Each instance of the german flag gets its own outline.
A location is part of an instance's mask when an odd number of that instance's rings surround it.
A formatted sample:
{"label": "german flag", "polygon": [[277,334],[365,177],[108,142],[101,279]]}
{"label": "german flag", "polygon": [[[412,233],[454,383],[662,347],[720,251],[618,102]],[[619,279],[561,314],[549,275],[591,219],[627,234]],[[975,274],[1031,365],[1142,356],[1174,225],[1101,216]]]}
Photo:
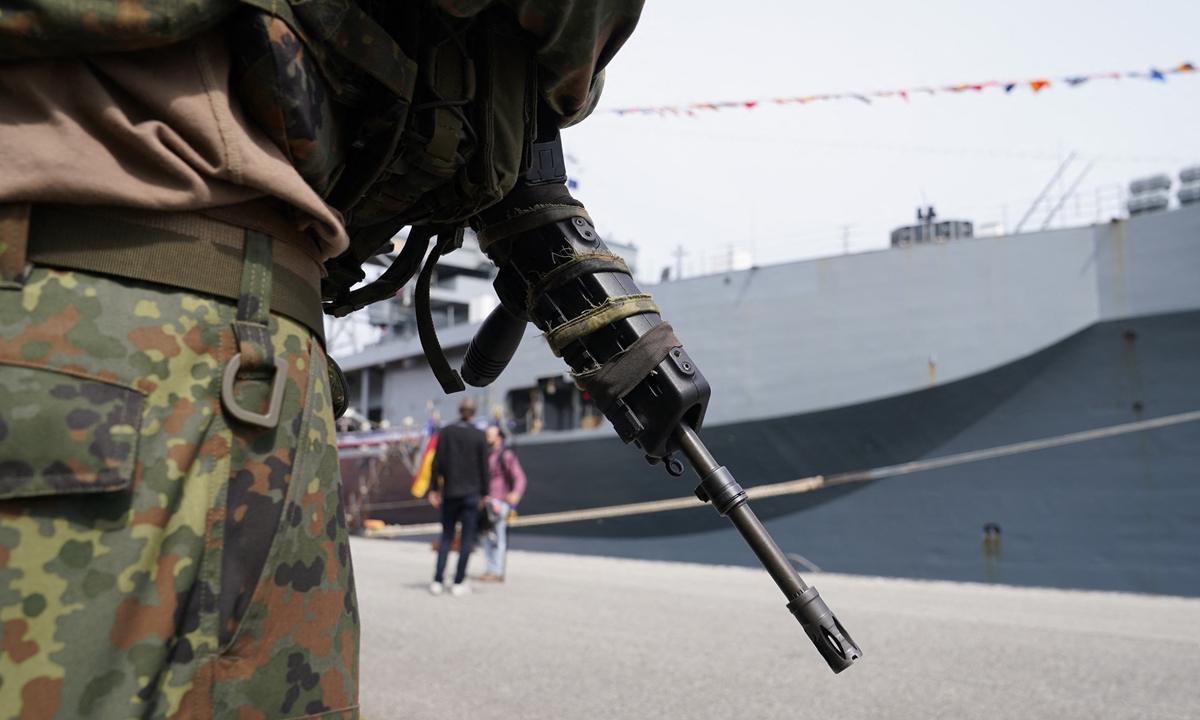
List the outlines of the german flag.
{"label": "german flag", "polygon": [[414,478],[411,489],[411,494],[417,498],[423,497],[429,489],[431,480],[431,468],[436,450],[438,435],[437,431],[430,434],[429,440],[425,448],[421,462],[419,471]]}

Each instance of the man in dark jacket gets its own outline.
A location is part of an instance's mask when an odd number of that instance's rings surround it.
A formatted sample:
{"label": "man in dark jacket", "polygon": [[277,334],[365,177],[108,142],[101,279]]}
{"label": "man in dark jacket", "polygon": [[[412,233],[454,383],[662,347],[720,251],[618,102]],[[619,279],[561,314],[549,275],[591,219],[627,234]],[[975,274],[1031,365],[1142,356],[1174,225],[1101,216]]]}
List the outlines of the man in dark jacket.
{"label": "man in dark jacket", "polygon": [[[459,403],[460,420],[444,428],[440,432],[431,469],[431,489],[427,496],[432,505],[442,509],[442,530],[434,579],[430,586],[430,592],[436,596],[444,591],[443,577],[456,526],[461,521],[462,531],[457,569],[450,593],[455,596],[467,594],[472,590],[465,582],[467,564],[475,536],[478,513],[489,484],[489,447],[484,432],[473,426],[470,422],[476,411],[476,402],[468,396]],[[439,480],[441,489],[437,490]]]}

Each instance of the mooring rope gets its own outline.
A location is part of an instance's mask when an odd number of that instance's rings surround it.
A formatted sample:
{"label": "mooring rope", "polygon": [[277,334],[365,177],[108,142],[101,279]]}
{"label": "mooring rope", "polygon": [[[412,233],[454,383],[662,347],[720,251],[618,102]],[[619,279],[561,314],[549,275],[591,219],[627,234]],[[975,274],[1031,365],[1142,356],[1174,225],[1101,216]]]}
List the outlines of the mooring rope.
{"label": "mooring rope", "polygon": [[[865,470],[812,477],[746,488],[750,500],[811,492],[820,489],[849,483],[870,481],[1019,454],[1154,429],[1200,420],[1200,410],[1037,440]],[[698,507],[702,504],[694,495],[679,498],[517,517],[510,523],[510,527],[525,527],[622,517]],[[369,537],[399,537],[437,534],[442,531],[439,522],[368,529],[365,534]]]}

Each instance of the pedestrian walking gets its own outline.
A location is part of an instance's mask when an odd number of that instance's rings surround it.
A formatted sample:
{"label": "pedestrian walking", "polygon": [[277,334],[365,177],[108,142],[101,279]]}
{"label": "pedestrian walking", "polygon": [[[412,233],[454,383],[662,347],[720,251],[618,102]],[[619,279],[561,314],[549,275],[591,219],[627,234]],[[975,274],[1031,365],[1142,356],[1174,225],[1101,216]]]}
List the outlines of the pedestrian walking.
{"label": "pedestrian walking", "polygon": [[465,581],[467,564],[475,539],[477,521],[483,498],[489,487],[489,451],[485,434],[471,423],[477,407],[474,399],[467,397],[458,404],[460,420],[442,429],[439,435],[431,469],[431,487],[427,496],[432,506],[441,508],[442,529],[434,577],[429,589],[432,594],[439,595],[444,591],[444,572],[458,523],[462,528],[457,567],[450,593],[456,597],[472,591]]}
{"label": "pedestrian walking", "polygon": [[485,573],[477,577],[479,581],[490,582],[503,581],[505,574],[505,565],[507,545],[507,523],[510,513],[519,503],[526,489],[527,479],[514,451],[504,445],[504,439],[499,427],[489,426],[486,431],[486,439],[491,450],[489,458],[489,485],[484,509],[492,520],[492,528],[480,538],[486,561]]}

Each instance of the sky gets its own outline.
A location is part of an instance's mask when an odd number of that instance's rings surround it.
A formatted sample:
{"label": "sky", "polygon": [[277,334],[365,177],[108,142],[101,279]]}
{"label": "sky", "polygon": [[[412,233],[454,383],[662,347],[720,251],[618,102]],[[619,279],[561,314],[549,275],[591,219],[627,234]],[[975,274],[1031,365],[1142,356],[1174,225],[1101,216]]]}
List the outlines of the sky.
{"label": "sky", "polygon": [[[712,271],[714,257],[732,249],[748,252],[759,265],[887,247],[890,230],[915,221],[916,207],[934,205],[940,218],[1002,224],[1010,232],[1068,155],[1077,154],[1050,192],[1057,198],[1079,182],[1051,227],[1110,219],[1131,179],[1200,164],[1200,73],[1171,76],[1166,84],[1144,80],[1094,81],[1074,89],[1058,82],[1036,95],[1025,86],[1006,95],[1002,90],[863,102],[847,100],[659,117],[599,113],[562,134],[576,191],[606,239],[637,245],[639,280],[657,282],[663,267],[682,265],[685,277]],[[1146,70],[1200,61],[1200,2],[1040,0],[809,3],[792,0],[648,0],[637,30],[609,66],[600,109],[759,99],[1081,75],[1094,72]],[[1039,229],[1052,203],[1044,203],[1023,229]]]}

